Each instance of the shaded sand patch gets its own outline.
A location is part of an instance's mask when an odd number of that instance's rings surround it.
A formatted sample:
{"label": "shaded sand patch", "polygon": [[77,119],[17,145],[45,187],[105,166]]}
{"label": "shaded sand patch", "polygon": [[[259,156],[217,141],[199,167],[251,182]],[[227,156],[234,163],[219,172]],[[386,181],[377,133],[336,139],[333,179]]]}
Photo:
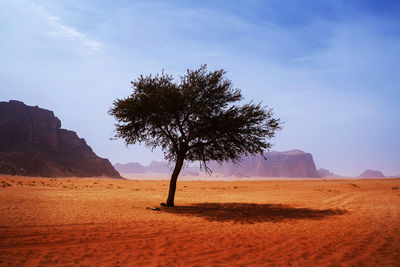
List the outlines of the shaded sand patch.
{"label": "shaded sand patch", "polygon": [[274,222],[280,222],[284,220],[307,219],[322,219],[329,216],[346,214],[348,211],[337,209],[323,209],[323,210],[303,208],[295,208],[288,205],[276,204],[236,203],[201,203],[185,206],[179,206],[172,208],[166,207],[162,207],[162,211],[168,212],[174,214],[193,216],[204,218],[209,221],[231,221],[235,223],[249,223]]}

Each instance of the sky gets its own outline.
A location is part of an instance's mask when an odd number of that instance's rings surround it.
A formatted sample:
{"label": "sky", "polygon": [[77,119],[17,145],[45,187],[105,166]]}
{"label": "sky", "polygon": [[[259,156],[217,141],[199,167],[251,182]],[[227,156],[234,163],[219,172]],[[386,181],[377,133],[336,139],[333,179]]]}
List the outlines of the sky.
{"label": "sky", "polygon": [[241,89],[247,103],[252,100],[268,105],[284,123],[284,127],[271,142],[275,151],[298,149],[311,153],[318,168],[326,168],[339,175],[356,176],[367,169],[381,170],[385,175],[400,175],[400,2],[387,0],[283,1],[279,0],[157,1],[34,0],[0,0],[0,101],[19,100],[26,104],[52,110],[62,122],[62,127],[74,131],[90,145],[97,155],[108,158],[112,163],[138,162],[145,164],[164,158],[160,149],[152,151],[141,145],[125,146],[122,140],[112,140],[115,121],[107,112],[115,99],[129,96],[133,92],[129,83],[141,74],[159,73],[163,70],[177,78],[188,69],[195,69],[207,63],[209,70],[224,69],[235,87]]}

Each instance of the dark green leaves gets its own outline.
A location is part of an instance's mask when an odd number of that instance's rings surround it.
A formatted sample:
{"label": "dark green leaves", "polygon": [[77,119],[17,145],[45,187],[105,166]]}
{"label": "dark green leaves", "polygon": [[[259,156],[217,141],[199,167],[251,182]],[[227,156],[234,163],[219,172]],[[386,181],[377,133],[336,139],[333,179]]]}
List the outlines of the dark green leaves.
{"label": "dark green leaves", "polygon": [[243,105],[236,104],[243,99],[240,90],[232,88],[231,81],[226,78],[224,69],[211,72],[207,71],[205,64],[196,70],[188,70],[178,83],[174,82],[172,76],[166,74],[143,76],[132,82],[133,94],[127,98],[115,100],[109,113],[117,119],[115,138],[124,138],[126,144],[145,143],[149,148],[161,147],[169,161],[175,161],[178,155],[189,161],[200,161],[205,165],[207,161],[215,160],[220,162],[230,160],[237,163],[242,155],[261,153],[272,145],[266,141],[273,137],[276,131],[282,127],[279,118],[274,118],[271,110],[258,104],[251,103]]}

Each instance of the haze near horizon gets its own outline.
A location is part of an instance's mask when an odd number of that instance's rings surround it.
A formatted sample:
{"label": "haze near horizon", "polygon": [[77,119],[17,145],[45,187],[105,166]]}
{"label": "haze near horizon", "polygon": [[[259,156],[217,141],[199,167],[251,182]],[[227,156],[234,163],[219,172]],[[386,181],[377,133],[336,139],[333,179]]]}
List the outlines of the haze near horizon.
{"label": "haze near horizon", "polygon": [[125,147],[122,141],[111,141],[115,121],[106,113],[114,100],[131,94],[130,81],[141,75],[160,73],[162,69],[178,78],[187,68],[194,69],[207,63],[210,70],[224,68],[235,87],[242,89],[246,102],[253,100],[269,106],[285,122],[284,127],[272,141],[276,145],[271,149],[280,151],[298,149],[311,153],[318,168],[326,168],[339,175],[356,176],[368,169],[380,170],[387,176],[400,174],[400,110],[398,106],[400,95],[398,71],[400,54],[400,3],[396,1],[336,1],[332,2],[308,1],[208,1],[55,1],[42,0],[32,1],[21,0],[0,2],[0,48],[2,52],[0,61],[1,101],[13,99],[54,111],[64,128],[76,131],[93,149],[99,156],[109,158],[111,162],[139,162],[146,165],[153,160],[164,160],[160,150],[151,151],[142,146]]}

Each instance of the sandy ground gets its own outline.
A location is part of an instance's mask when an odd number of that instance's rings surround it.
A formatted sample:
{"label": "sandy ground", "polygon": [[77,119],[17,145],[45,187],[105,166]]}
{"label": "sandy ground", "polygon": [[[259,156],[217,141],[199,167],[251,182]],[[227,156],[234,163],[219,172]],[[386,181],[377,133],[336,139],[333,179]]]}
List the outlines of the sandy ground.
{"label": "sandy ground", "polygon": [[150,209],[165,201],[168,189],[168,181],[147,181],[99,179],[66,179],[24,178],[0,176],[0,266],[69,266],[74,265],[91,266],[243,266],[288,265],[313,266],[400,266],[400,179],[370,180],[223,181],[178,181],[176,208]]}

